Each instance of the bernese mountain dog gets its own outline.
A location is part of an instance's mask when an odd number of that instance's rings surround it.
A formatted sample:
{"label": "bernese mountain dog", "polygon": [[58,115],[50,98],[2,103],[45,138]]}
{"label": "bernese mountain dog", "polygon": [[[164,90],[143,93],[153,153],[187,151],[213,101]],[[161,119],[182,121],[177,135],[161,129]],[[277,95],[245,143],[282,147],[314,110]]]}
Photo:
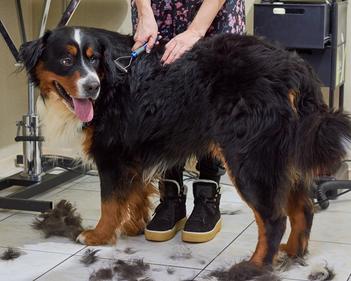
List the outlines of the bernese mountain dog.
{"label": "bernese mountain dog", "polygon": [[[32,81],[39,87],[41,96],[38,100],[38,109],[42,117],[43,127],[57,138],[76,138],[81,147],[82,154],[96,163],[101,183],[101,217],[95,228],[81,233],[77,239],[88,246],[114,243],[118,234],[136,235],[142,232],[149,218],[149,195],[153,192],[152,179],[163,174],[166,169],[182,164],[190,157],[209,153],[222,160],[230,177],[238,192],[254,213],[258,228],[258,241],[256,249],[249,262],[257,266],[270,265],[279,249],[284,250],[291,257],[302,257],[306,254],[313,217],[313,204],[309,195],[309,186],[314,176],[329,170],[345,156],[345,142],[351,139],[351,122],[346,114],[328,109],[322,98],[320,82],[308,64],[295,53],[286,51],[255,37],[225,34],[203,39],[171,65],[163,65],[159,62],[164,49],[161,43],[148,54],[144,53],[133,61],[128,73],[119,70],[114,62],[117,57],[130,55],[133,37],[101,29],[77,27],[63,27],[48,32],[40,39],[24,44],[20,51],[20,58]],[[291,224],[291,233],[286,244],[280,245],[288,216]]]}

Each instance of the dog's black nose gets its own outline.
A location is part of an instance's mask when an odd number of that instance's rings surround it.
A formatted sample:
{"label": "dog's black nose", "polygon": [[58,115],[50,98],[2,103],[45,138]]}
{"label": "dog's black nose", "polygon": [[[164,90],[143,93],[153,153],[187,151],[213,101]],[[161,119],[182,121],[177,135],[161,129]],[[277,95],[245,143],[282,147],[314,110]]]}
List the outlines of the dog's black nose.
{"label": "dog's black nose", "polygon": [[95,98],[97,94],[99,91],[100,87],[100,83],[97,81],[89,81],[85,83],[83,87],[89,97]]}

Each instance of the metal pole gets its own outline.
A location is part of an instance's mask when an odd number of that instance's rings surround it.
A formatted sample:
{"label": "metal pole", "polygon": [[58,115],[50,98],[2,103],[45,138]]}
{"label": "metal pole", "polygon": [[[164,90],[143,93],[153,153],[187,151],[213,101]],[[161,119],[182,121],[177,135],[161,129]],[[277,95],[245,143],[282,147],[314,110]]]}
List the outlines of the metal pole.
{"label": "metal pole", "polygon": [[27,42],[26,33],[25,28],[23,15],[22,11],[21,0],[16,0],[16,6],[17,16],[19,24],[20,33],[22,42],[23,43]]}
{"label": "metal pole", "polygon": [[51,0],[45,0],[43,7],[42,21],[41,22],[39,33],[39,38],[43,36],[46,28],[46,25],[49,11],[51,3]]}
{"label": "metal pole", "polygon": [[34,90],[34,86],[32,82],[29,82],[28,85],[28,115],[33,116],[31,115],[35,115],[35,101]]}
{"label": "metal pole", "polygon": [[18,51],[5,27],[2,21],[0,19],[0,32],[8,47],[16,62],[18,61]]}
{"label": "metal pole", "polygon": [[[23,163],[24,167],[21,177],[35,181],[40,181],[42,173],[41,156],[41,146],[40,141],[36,140],[29,140],[25,137],[39,137],[39,119],[35,111],[35,102],[34,87],[33,83],[28,81],[28,113],[22,117],[22,121],[19,123],[22,127],[22,136],[24,137],[23,144]],[[25,32],[24,20],[22,11],[21,0],[16,0],[16,7],[19,26],[22,42],[23,43],[27,42],[26,31]],[[46,2],[45,5],[45,9],[43,13],[42,24],[40,31],[45,30],[45,27],[49,5],[48,7]]]}
{"label": "metal pole", "polygon": [[57,26],[59,27],[67,25],[77,8],[80,3],[80,0],[71,0],[62,16],[60,21]]}

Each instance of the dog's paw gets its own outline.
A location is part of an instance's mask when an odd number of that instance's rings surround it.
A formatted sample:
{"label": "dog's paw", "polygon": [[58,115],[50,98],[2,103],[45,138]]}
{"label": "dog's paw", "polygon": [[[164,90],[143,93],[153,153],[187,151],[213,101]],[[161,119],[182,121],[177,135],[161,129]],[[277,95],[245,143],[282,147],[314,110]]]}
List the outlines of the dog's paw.
{"label": "dog's paw", "polygon": [[92,246],[110,244],[114,244],[116,241],[116,237],[115,233],[114,233],[110,235],[102,235],[94,229],[95,230],[86,230],[79,234],[77,238],[76,237],[76,241],[82,244]]}

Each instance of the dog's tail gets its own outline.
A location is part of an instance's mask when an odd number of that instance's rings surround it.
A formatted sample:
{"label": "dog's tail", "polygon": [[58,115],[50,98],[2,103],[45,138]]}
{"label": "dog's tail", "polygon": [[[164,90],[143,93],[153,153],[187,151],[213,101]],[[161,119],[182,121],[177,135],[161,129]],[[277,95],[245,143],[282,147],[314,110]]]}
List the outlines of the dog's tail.
{"label": "dog's tail", "polygon": [[297,126],[294,151],[297,167],[303,174],[311,176],[325,175],[331,172],[340,165],[347,152],[347,148],[351,141],[351,120],[350,115],[336,110],[331,109],[324,103],[321,88],[322,84],[317,75],[310,65],[303,63],[299,63],[297,67],[299,70],[295,81],[299,81],[298,87],[300,95],[298,97],[296,102],[299,118]]}
{"label": "dog's tail", "polygon": [[346,153],[347,147],[347,143],[351,141],[351,121],[350,116],[339,111],[326,110],[321,112],[316,112],[306,116],[299,123],[297,129],[295,143],[295,155],[298,168],[305,174],[315,176],[324,172],[330,172],[337,165],[341,162]]}

